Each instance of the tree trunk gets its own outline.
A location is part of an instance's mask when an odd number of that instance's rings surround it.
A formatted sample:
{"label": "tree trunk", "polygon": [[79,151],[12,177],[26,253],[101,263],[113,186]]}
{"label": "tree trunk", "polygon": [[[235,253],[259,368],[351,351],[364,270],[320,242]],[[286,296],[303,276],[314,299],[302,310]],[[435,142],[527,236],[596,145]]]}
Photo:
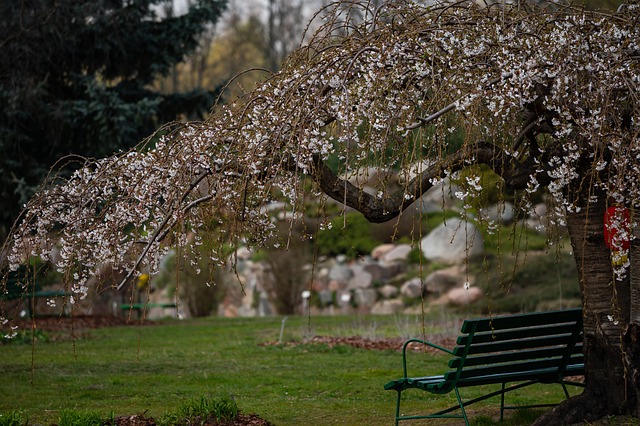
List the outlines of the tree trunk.
{"label": "tree trunk", "polygon": [[[615,279],[610,258],[611,254],[604,241],[604,214],[607,207],[606,196],[603,192],[596,194],[588,194],[579,194],[581,212],[567,214],[567,224],[580,281],[584,320],[584,344],[586,375],[586,386],[582,394],[565,401],[536,421],[536,425],[559,425],[594,421],[606,415],[617,414],[637,415],[639,382],[636,367],[640,358],[638,343],[640,331],[638,326],[630,324],[630,296],[629,277],[621,281]],[[597,202],[588,202],[590,195],[597,195]]]}

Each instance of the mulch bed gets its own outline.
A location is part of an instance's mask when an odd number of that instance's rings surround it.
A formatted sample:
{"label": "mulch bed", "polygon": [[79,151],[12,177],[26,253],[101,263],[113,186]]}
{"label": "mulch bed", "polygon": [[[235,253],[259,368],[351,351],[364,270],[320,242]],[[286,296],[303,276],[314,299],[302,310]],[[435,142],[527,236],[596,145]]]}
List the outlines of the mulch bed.
{"label": "mulch bed", "polygon": [[[372,350],[382,350],[401,351],[403,345],[406,339],[402,338],[366,338],[358,336],[341,337],[325,336],[314,336],[313,338],[297,341],[290,341],[281,343],[274,341],[263,343],[262,346],[295,346],[305,344],[323,344],[330,348],[338,346],[349,346],[361,349]],[[429,339],[435,343],[446,348],[453,348],[455,345],[455,338],[439,336],[429,336]],[[409,344],[409,350],[416,351],[424,351],[434,353],[443,353],[434,348],[416,343]]]}
{"label": "mulch bed", "polygon": [[[246,415],[240,412],[234,420],[219,420],[209,419],[204,422],[198,421],[193,424],[204,426],[272,426],[271,423],[254,414]],[[156,426],[156,423],[155,419],[141,415],[135,415],[131,416],[123,416],[116,418],[115,426]]]}
{"label": "mulch bed", "polygon": [[80,315],[68,316],[57,316],[39,316],[33,319],[21,319],[13,321],[14,325],[18,326],[19,329],[26,330],[34,327],[39,330],[51,332],[78,331],[94,329],[106,327],[125,326],[155,325],[153,321],[125,317],[105,316]]}

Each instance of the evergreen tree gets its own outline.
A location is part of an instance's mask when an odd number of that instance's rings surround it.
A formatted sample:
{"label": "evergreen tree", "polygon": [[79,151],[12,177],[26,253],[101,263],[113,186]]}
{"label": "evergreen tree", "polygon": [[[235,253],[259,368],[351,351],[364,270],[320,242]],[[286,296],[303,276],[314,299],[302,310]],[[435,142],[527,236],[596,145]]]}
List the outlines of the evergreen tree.
{"label": "evergreen tree", "polygon": [[209,110],[216,93],[196,90],[188,93],[160,94],[149,87],[154,79],[167,73],[173,66],[198,47],[199,35],[219,19],[227,0],[197,0],[181,16],[163,13],[173,6],[170,0],[0,0],[0,88],[0,206],[0,236],[6,232],[18,215],[21,208],[41,182],[55,161],[70,154],[100,157],[134,145],[164,122],[182,117],[197,118]]}

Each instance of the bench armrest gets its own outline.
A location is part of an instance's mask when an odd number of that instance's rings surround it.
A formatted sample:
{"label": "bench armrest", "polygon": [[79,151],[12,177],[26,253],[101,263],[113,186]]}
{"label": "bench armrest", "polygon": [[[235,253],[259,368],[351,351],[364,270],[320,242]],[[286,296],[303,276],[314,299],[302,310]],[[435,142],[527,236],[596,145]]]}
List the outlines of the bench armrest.
{"label": "bench armrest", "polygon": [[415,338],[411,338],[406,341],[403,345],[402,350],[402,356],[403,370],[404,378],[408,378],[406,356],[406,350],[408,346],[412,343],[420,343],[427,346],[431,347],[449,354],[454,355],[453,351],[440,346],[431,342],[420,339]]}

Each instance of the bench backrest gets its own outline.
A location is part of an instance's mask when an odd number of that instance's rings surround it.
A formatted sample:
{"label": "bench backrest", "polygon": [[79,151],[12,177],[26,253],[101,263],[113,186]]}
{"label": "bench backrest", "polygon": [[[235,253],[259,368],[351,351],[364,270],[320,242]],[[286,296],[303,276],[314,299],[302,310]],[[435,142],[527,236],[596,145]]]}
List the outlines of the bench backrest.
{"label": "bench backrest", "polygon": [[550,374],[563,377],[567,366],[584,363],[582,351],[582,310],[578,308],[565,310],[524,314],[464,321],[454,352],[455,357],[449,361],[449,366],[453,370],[445,374],[445,379],[449,381],[489,375],[497,375],[521,371],[550,370]]}

